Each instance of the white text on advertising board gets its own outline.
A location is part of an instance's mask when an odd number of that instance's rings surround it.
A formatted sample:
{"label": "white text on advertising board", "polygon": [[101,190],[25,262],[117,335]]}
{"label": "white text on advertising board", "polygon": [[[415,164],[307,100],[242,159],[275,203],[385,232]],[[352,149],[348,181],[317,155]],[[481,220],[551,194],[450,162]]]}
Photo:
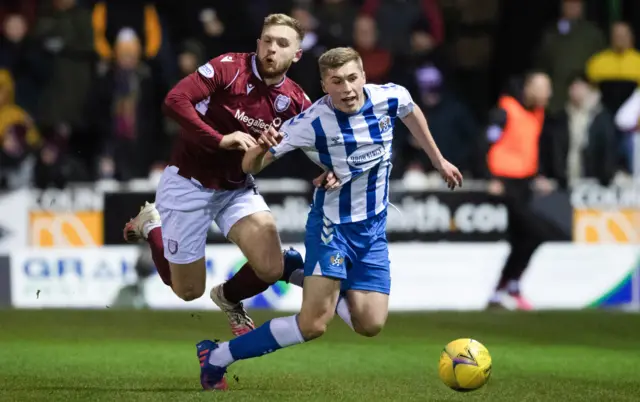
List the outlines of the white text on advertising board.
{"label": "white text on advertising board", "polygon": [[574,241],[584,243],[640,243],[640,185],[604,187],[596,184],[585,184],[574,187],[571,196],[571,201],[574,208],[573,221],[573,235]]}
{"label": "white text on advertising board", "polygon": [[[393,279],[389,306],[391,310],[455,309],[474,310],[485,308],[499,278],[509,247],[504,243],[465,243],[431,244],[395,243],[390,245],[390,256]],[[118,246],[67,251],[34,249],[15,250],[10,256],[11,270],[12,304],[16,307],[29,307],[104,308],[114,301],[122,288],[138,281],[133,268],[139,252],[138,247]],[[587,307],[615,290],[640,268],[638,247],[634,245],[583,245],[572,243],[543,244],[534,255],[529,268],[522,279],[522,292],[538,309],[578,309]],[[144,283],[144,297],[150,308],[215,309],[208,296],[187,303],[178,298],[155,274]],[[211,272],[207,277],[208,284],[225,282],[243,257],[237,247],[231,245],[207,246],[207,254],[212,259]],[[265,305],[278,310],[299,311],[302,293],[298,287],[290,286],[281,292],[274,292],[271,299]],[[638,301],[639,286],[633,286],[635,296],[627,290],[621,301]],[[294,246],[304,254],[303,245]],[[451,283],[456,283],[456,291],[451,291]]]}
{"label": "white text on advertising board", "polygon": [[398,207],[402,213],[396,215],[390,208],[390,217],[388,221],[388,231],[413,231],[426,233],[433,232],[442,232],[459,231],[465,233],[486,233],[496,231],[503,231],[507,229],[508,221],[508,214],[505,206],[486,203],[473,204],[469,203],[462,203],[454,212],[450,206],[442,202],[436,196],[430,196],[425,199],[419,199],[412,197],[403,197],[402,202]]}

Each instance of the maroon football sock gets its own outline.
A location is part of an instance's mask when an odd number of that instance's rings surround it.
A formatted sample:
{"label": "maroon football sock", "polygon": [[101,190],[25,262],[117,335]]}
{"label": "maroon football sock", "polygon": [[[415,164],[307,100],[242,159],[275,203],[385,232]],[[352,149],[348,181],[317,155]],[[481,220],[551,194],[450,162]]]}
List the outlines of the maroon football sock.
{"label": "maroon football sock", "polygon": [[238,272],[223,285],[223,290],[224,296],[230,303],[238,303],[246,299],[250,298],[259,294],[266,290],[271,284],[264,281],[258,277],[249,263],[247,261]]}
{"label": "maroon football sock", "polygon": [[164,256],[164,248],[162,238],[162,231],[160,226],[149,231],[147,240],[151,249],[152,258],[159,274],[163,282],[170,287],[172,286],[171,273],[169,263]]}

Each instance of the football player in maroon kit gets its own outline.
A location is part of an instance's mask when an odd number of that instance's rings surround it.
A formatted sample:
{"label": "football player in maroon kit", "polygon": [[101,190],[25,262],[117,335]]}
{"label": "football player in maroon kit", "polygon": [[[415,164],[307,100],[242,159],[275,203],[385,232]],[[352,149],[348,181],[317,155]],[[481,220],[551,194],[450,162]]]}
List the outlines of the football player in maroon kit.
{"label": "football player in maroon kit", "polygon": [[229,53],[216,57],[179,82],[167,95],[164,104],[164,112],[182,126],[182,133],[173,149],[171,161],[164,171],[156,192],[155,204],[146,203],[137,216],[125,225],[124,238],[131,243],[146,238],[151,248],[154,262],[164,283],[172,288],[176,295],[187,302],[203,296],[206,281],[205,250],[207,232],[213,220],[226,237],[238,246],[249,261],[235,276],[222,285],[215,286],[210,293],[211,299],[227,314],[234,336],[253,330],[254,325],[240,301],[258,294],[283,277],[284,266],[288,272],[303,265],[301,255],[292,249],[283,253],[275,222],[263,198],[258,192],[252,177],[244,174],[241,165],[244,151],[257,144],[256,139],[270,126],[278,129],[283,122],[305,110],[311,103],[302,89],[286,76],[287,69],[302,56],[301,43],[303,31],[298,21],[282,13],[266,16],[255,54]]}

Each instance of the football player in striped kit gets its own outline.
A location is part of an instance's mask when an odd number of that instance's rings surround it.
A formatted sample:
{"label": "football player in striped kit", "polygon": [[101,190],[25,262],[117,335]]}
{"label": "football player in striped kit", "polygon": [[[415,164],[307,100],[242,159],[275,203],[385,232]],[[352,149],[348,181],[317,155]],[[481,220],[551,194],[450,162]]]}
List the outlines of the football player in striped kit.
{"label": "football player in striped kit", "polygon": [[361,57],[352,48],[335,48],[322,55],[319,60],[323,89],[327,94],[302,113],[284,123],[279,132],[270,127],[258,140],[259,145],[248,150],[243,159],[242,168],[247,173],[256,174],[279,157],[295,149],[302,149],[310,159],[327,171],[332,171],[337,179],[335,186],[317,188],[307,222],[305,244],[306,252],[304,269],[293,273],[288,281],[303,286],[303,303],[299,314],[270,320],[258,328],[229,342],[217,343],[207,340],[196,345],[201,368],[201,383],[204,389],[224,389],[226,368],[235,361],[259,356],[286,347],[306,342],[321,336],[336,313],[359,334],[370,337],[378,334],[386,323],[390,288],[390,273],[386,226],[393,128],[398,118],[407,126],[452,190],[462,184],[462,174],[442,156],[431,135],[425,117],[406,89],[395,84],[379,85],[366,84]]}

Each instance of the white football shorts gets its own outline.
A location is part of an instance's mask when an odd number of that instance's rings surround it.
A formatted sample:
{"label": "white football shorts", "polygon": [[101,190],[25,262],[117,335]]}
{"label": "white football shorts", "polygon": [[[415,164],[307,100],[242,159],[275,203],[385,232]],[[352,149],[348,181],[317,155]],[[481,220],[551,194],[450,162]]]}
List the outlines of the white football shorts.
{"label": "white football shorts", "polygon": [[270,211],[262,196],[253,188],[244,188],[236,190],[214,190],[203,187],[199,181],[194,179],[188,179],[179,175],[177,166],[167,166],[162,175],[156,193],[156,207],[160,215],[162,223],[162,232],[165,258],[171,263],[186,264],[199,260],[205,256],[205,250],[207,233],[214,220],[226,238],[231,229],[240,219],[261,211]]}

